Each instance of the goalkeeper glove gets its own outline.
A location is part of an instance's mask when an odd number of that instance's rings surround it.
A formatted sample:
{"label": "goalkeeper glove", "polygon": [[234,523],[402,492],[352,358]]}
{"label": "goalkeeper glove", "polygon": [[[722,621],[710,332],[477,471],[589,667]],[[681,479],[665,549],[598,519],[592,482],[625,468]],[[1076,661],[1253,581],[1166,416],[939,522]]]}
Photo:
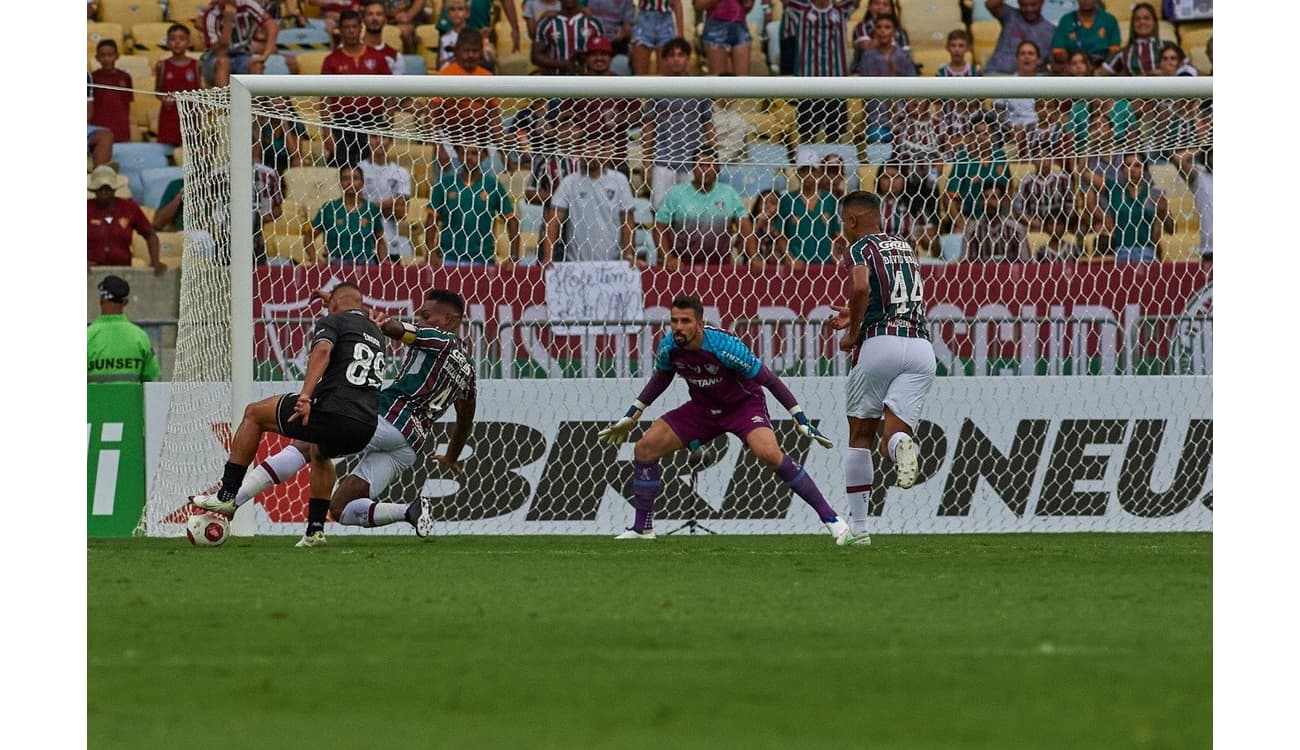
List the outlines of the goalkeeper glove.
{"label": "goalkeeper glove", "polygon": [[811,422],[800,406],[797,405],[789,411],[796,421],[796,429],[800,434],[813,440],[828,449],[833,447],[833,442],[816,428]]}
{"label": "goalkeeper glove", "polygon": [[612,425],[599,431],[597,436],[599,440],[614,445],[620,445],[626,440],[626,436],[637,423],[647,405],[635,400],[625,416]]}

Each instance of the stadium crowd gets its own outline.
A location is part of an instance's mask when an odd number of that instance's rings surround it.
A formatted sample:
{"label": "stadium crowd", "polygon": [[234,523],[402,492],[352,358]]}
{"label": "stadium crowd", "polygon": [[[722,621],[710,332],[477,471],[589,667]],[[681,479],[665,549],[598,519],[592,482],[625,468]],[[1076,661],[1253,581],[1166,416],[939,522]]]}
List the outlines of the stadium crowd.
{"label": "stadium crowd", "polygon": [[[948,261],[1017,262],[1090,258],[1140,261],[1212,258],[1212,150],[1171,149],[1173,142],[1211,142],[1212,103],[1174,100],[797,100],[757,113],[731,100],[543,100],[511,108],[493,100],[431,99],[419,111],[420,123],[449,137],[421,167],[389,138],[364,133],[390,124],[383,100],[338,96],[324,101],[319,129],[288,116],[260,122],[256,130],[258,258],[263,262],[415,262],[507,264],[536,256],[539,261],[616,259],[669,266],[725,263],[802,265],[840,261],[844,247],[830,206],[849,189],[866,188],[881,195],[885,230],[911,239],[922,257]],[[92,234],[88,265],[119,264],[127,257],[158,272],[179,264],[181,136],[174,92],[228,84],[230,74],[946,76],[1191,76],[1210,73],[1212,46],[1208,21],[1174,23],[1174,3],[1080,0],[1054,23],[1042,15],[1044,0],[974,0],[990,18],[977,19],[972,0],[787,0],[774,6],[752,0],[399,0],[364,2],[314,0],[88,0],[88,162]],[[284,213],[294,169],[329,167],[340,182],[335,198],[302,217]],[[116,231],[105,210],[149,215]],[[453,200],[459,184],[477,184],[482,201]],[[610,197],[593,205],[577,199],[590,193]]]}

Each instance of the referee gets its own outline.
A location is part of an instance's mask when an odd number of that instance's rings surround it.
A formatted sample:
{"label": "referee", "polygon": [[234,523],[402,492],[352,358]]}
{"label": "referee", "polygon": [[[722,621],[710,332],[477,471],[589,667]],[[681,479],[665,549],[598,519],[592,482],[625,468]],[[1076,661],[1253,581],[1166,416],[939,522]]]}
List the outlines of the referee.
{"label": "referee", "polygon": [[126,280],[114,275],[108,275],[98,285],[101,313],[88,327],[88,383],[137,382],[157,380],[160,375],[161,369],[147,333],[123,314],[123,309],[129,299],[130,288]]}

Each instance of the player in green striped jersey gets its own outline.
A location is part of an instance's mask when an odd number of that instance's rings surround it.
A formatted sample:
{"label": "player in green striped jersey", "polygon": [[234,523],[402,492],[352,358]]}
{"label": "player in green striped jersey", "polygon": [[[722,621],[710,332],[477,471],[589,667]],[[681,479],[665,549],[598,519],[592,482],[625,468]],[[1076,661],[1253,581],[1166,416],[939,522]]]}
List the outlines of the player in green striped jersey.
{"label": "player in green striped jersey", "polygon": [[[476,410],[476,377],[468,353],[457,335],[464,315],[465,301],[455,292],[437,289],[428,292],[411,325],[372,311],[372,317],[384,334],[407,345],[396,379],[379,393],[378,422],[374,436],[361,454],[358,464],[338,482],[330,499],[330,516],[339,524],[366,527],[384,526],[404,520],[412,525],[418,536],[428,536],[432,523],[425,500],[418,498],[407,503],[375,501],[399,473],[410,468],[427,445],[434,423],[454,404],[457,419],[445,454],[434,455],[434,460],[458,474],[462,469],[458,459],[468,439]],[[242,504],[273,485],[286,480],[305,465],[310,446],[296,442],[250,470],[236,497],[236,504]],[[306,548],[326,545],[323,531],[311,529],[297,545]]]}

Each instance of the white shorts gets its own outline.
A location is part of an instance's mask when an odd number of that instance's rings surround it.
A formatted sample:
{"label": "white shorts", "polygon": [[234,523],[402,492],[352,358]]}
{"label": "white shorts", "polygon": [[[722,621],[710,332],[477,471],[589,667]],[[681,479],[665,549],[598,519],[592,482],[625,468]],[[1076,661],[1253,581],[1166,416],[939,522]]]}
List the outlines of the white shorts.
{"label": "white shorts", "polygon": [[358,464],[351,473],[369,484],[371,499],[378,497],[399,473],[413,466],[416,458],[415,452],[408,443],[405,436],[393,425],[380,416],[374,435],[362,452]]}
{"label": "white shorts", "polygon": [[928,339],[891,336],[877,336],[866,339],[860,348],[858,358],[848,376],[846,391],[846,416],[862,419],[876,419],[882,417],[885,407],[914,430],[919,422],[924,400],[933,383],[936,373],[936,359],[932,343]]}

